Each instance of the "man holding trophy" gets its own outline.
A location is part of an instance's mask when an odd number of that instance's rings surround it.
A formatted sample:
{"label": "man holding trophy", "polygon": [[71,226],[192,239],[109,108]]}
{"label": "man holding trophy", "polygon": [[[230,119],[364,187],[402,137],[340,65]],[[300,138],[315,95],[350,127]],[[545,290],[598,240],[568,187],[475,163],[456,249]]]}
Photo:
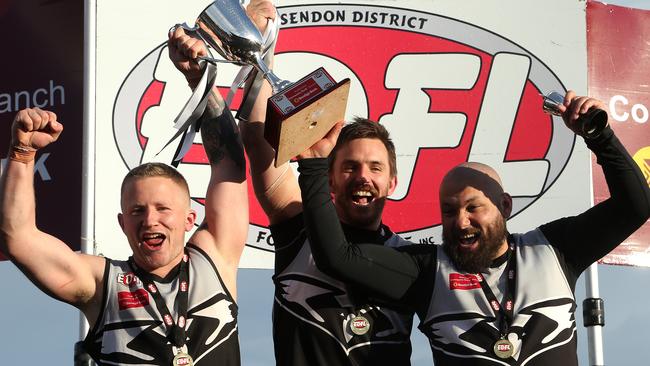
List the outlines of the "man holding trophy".
{"label": "man holding trophy", "polygon": [[578,277],[586,268],[612,250],[650,217],[650,190],[638,167],[608,126],[603,102],[587,97],[580,97],[570,90],[557,104],[548,103],[554,112],[561,115],[567,127],[583,138],[603,168],[611,197],[577,216],[561,218],[542,225],[526,233],[509,233],[505,225],[512,209],[512,198],[504,190],[497,172],[487,165],[475,162],[464,163],[450,170],[443,179],[439,193],[443,232],[443,246],[413,245],[396,249],[350,241],[339,224],[340,212],[333,206],[328,186],[328,157],[331,147],[329,141],[336,138],[336,131],[300,155],[299,166],[305,222],[314,259],[319,268],[331,275],[364,287],[390,301],[413,305],[421,321],[419,327],[429,339],[435,363],[446,365],[578,365],[574,291]]}
{"label": "man holding trophy", "polygon": [[[277,365],[409,365],[411,351],[410,336],[413,310],[398,306],[389,306],[361,289],[329,276],[317,269],[312,260],[304,226],[300,191],[292,170],[264,140],[262,131],[268,129],[261,115],[240,124],[250,163],[254,189],[257,197],[269,218],[276,251],[275,258],[273,320],[274,346]],[[386,197],[395,189],[397,172],[394,146],[383,126],[371,121],[359,119],[343,127],[339,141],[329,141],[336,150],[330,181],[346,236],[352,241],[366,241],[378,246],[399,246],[406,243],[380,222]],[[262,110],[272,90],[265,83],[256,101]]]}
{"label": "man holding trophy", "polygon": [[[346,88],[345,81],[338,87],[330,85],[307,106],[300,125],[291,118],[300,114],[293,111],[284,116],[280,127],[289,129],[278,134],[278,123],[274,119],[278,114],[269,98],[278,94],[265,79],[265,64],[255,77],[250,80],[239,113],[242,135],[251,166],[251,175],[257,198],[269,218],[275,247],[275,296],[273,308],[273,331],[276,363],[283,366],[298,365],[378,365],[382,364],[409,365],[411,352],[410,335],[413,310],[394,305],[388,306],[364,291],[328,276],[317,269],[312,260],[303,223],[302,206],[299,187],[287,160],[325,135],[333,124],[343,119],[344,111],[339,108],[343,97],[336,93]],[[394,190],[396,182],[396,162],[394,147],[382,125],[366,120],[358,120],[345,127],[338,142],[334,170],[330,176],[336,197],[336,205],[341,214],[346,236],[353,241],[371,242],[377,245],[399,246],[406,243],[380,222],[385,199]],[[236,34],[249,34],[250,30],[227,31],[214,24],[211,31],[199,31],[204,39],[211,34],[223,35],[219,42],[206,41],[225,57],[233,59],[244,53],[227,40],[242,38]],[[268,22],[277,16],[271,2],[254,0],[248,5],[247,13],[261,33],[265,33]],[[204,44],[185,30],[178,27],[171,36],[170,43],[179,45],[183,52],[196,58],[207,54]],[[178,65],[190,84],[200,76],[199,68],[185,69]],[[311,113],[319,108],[333,108],[335,112]],[[215,14],[226,10],[211,9],[213,21],[222,18]],[[317,76],[306,82],[311,85],[319,84],[322,80]],[[327,121],[311,119],[316,115],[329,115]],[[320,127],[319,136],[314,140],[310,131]],[[291,137],[299,137],[305,141],[294,141]],[[228,6],[228,1],[213,6]],[[232,7],[240,6],[237,1],[232,1]],[[291,91],[294,84],[283,89]],[[280,153],[288,147],[288,153]]]}
{"label": "man holding trophy", "polygon": [[[188,183],[174,168],[161,163],[146,163],[132,169],[123,180],[121,191],[121,212],[116,216],[134,254],[126,261],[76,253],[67,245],[36,227],[34,188],[34,158],[37,151],[56,141],[64,128],[54,113],[36,108],[19,111],[12,124],[9,157],[0,185],[0,251],[21,269],[32,282],[53,298],[70,304],[82,311],[89,323],[90,330],[84,342],[85,349],[99,365],[188,365],[199,364],[240,365],[239,345],[237,328],[236,273],[248,229],[248,206],[243,149],[232,114],[226,109],[211,109],[202,118],[202,135],[205,149],[211,164],[211,176],[206,195],[204,220],[185,245],[185,233],[194,229],[197,213],[191,208]],[[60,211],[65,217],[65,207]]]}
{"label": "man holding trophy", "polygon": [[[100,365],[240,365],[236,296],[236,273],[248,230],[248,200],[244,151],[234,118],[217,93],[208,97],[208,107],[200,117],[203,145],[210,163],[211,174],[205,198],[205,218],[186,244],[184,235],[195,228],[197,214],[191,207],[188,183],[174,168],[162,163],[146,163],[132,169],[123,180],[121,190],[121,212],[116,216],[134,254],[127,260],[114,260],[98,256],[74,253],[68,245],[36,227],[34,180],[34,159],[37,151],[56,141],[64,129],[54,113],[36,108],[19,111],[12,122],[10,151],[0,185],[0,251],[21,269],[32,282],[50,296],[79,308],[89,322],[90,330],[83,344],[86,352]],[[193,56],[182,52],[174,43],[169,43],[170,54],[177,66],[188,71],[194,68]]]}

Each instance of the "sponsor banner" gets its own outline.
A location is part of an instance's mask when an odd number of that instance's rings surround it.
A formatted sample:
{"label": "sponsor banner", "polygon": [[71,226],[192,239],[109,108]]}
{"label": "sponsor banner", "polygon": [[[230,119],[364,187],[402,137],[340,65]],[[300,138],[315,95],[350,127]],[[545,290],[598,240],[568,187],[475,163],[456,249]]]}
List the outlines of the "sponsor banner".
{"label": "sponsor banner", "polygon": [[[281,31],[276,49],[276,75],[295,82],[321,66],[336,80],[352,79],[346,118],[360,116],[379,121],[389,129],[396,145],[398,164],[398,187],[386,206],[384,222],[407,239],[421,243],[439,244],[441,235],[438,190],[442,177],[451,167],[466,161],[479,161],[492,165],[501,175],[506,189],[514,196],[514,211],[508,227],[514,231],[528,230],[557,217],[576,214],[590,206],[589,154],[585,146],[557,119],[541,112],[542,94],[569,88],[586,93],[585,2],[556,0],[543,2],[497,1],[346,1],[327,4],[285,0],[278,1]],[[161,150],[165,142],[174,134],[173,120],[191,93],[184,79],[168,59],[165,43],[170,26],[184,22],[191,24],[206,4],[202,2],[140,1],[128,5],[129,11],[119,2],[98,2],[97,57],[97,175],[96,236],[98,254],[125,259],[130,251],[114,217],[119,210],[119,183],[128,169],[148,160],[169,162],[177,146]],[[255,198],[250,184],[250,230],[241,266],[271,268],[274,242],[267,227],[268,221]],[[195,209],[202,217],[204,196],[210,172],[198,135],[193,146],[178,168],[188,179]],[[229,65],[219,65],[217,82],[225,94],[239,68]],[[141,14],[147,14],[147,26],[134,29],[123,24],[141,24]],[[242,97],[238,95],[231,109],[236,110]],[[503,17],[503,9],[513,16]],[[554,32],[546,31],[552,23]]]}
{"label": "sponsor banner", "polygon": [[[588,79],[589,94],[606,102],[610,113],[610,124],[618,137],[626,147],[643,173],[647,182],[650,183],[650,124],[648,124],[650,103],[650,88],[647,82],[647,74],[650,69],[650,49],[647,44],[650,34],[650,11],[621,7],[590,1],[587,6]],[[642,266],[650,267],[650,223],[646,223],[611,253],[602,259],[602,263]],[[597,203],[609,198],[609,192],[601,169],[592,157],[594,202]]]}
{"label": "sponsor banner", "polygon": [[37,201],[36,212],[37,225],[40,229],[61,239],[75,250],[79,250],[81,226],[81,162],[83,123],[82,118],[83,104],[83,4],[82,0],[62,1],[34,1],[2,0],[0,4],[0,32],[4,34],[0,64],[0,118],[2,125],[0,132],[0,156],[4,167],[10,140],[10,126],[16,113],[21,109],[37,107],[55,112],[59,121],[64,124],[65,130],[58,141],[37,154],[34,176]]}
{"label": "sponsor banner", "polygon": [[450,290],[465,290],[480,289],[482,279],[480,275],[468,274],[454,273],[450,273],[449,278]]}
{"label": "sponsor banner", "polygon": [[146,290],[141,288],[131,292],[121,291],[117,294],[118,298],[119,310],[124,310],[132,308],[143,307],[149,305],[149,295]]}

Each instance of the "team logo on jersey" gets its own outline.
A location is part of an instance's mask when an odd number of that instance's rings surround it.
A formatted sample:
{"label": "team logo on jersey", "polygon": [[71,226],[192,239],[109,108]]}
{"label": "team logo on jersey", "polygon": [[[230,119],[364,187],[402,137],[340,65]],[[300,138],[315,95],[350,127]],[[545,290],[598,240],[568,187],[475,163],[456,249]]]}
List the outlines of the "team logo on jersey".
{"label": "team logo on jersey", "polygon": [[[453,166],[466,161],[480,161],[495,167],[513,198],[513,216],[519,214],[544,194],[562,173],[571,155],[575,138],[558,117],[550,117],[542,112],[542,95],[554,90],[565,91],[563,85],[541,59],[515,43],[489,30],[440,15],[413,10],[380,6],[331,4],[279,7],[281,30],[276,50],[275,70],[284,78],[295,81],[322,65],[337,81],[347,77],[352,80],[347,115],[367,117],[380,122],[389,129],[398,151],[398,186],[386,206],[383,219],[393,230],[414,241],[440,243],[440,217],[437,192],[443,175]],[[170,159],[177,144],[159,154],[162,147],[173,134],[172,122],[191,91],[167,58],[165,45],[161,44],[142,59],[126,77],[115,100],[113,115],[113,125],[117,148],[129,169],[145,161]],[[178,167],[193,187],[193,206],[201,216],[209,172],[208,161],[200,145],[196,142]],[[251,224],[247,244],[262,250],[273,250],[265,215],[251,193]],[[217,82],[225,92],[237,70],[221,65]],[[231,109],[237,109],[240,99],[236,98]]]}
{"label": "team logo on jersey", "polygon": [[134,286],[139,286],[141,283],[140,279],[132,272],[127,272],[129,273],[118,273],[116,277],[117,277],[117,283],[121,285],[129,287]]}

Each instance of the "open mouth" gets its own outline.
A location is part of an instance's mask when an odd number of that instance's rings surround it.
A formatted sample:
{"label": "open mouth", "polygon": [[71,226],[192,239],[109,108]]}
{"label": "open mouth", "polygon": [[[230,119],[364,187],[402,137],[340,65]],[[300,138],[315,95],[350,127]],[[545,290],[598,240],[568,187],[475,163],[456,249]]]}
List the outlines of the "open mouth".
{"label": "open mouth", "polygon": [[367,190],[358,190],[352,192],[352,201],[357,205],[362,206],[366,206],[370,204],[374,199],[374,197],[373,193]]}
{"label": "open mouth", "polygon": [[475,247],[478,243],[478,241],[480,237],[480,233],[479,232],[475,232],[473,233],[466,233],[459,235],[458,240],[459,243],[462,248],[471,249]]}
{"label": "open mouth", "polygon": [[164,234],[158,233],[146,233],[141,236],[141,243],[151,250],[155,250],[159,248],[160,248],[166,237]]}

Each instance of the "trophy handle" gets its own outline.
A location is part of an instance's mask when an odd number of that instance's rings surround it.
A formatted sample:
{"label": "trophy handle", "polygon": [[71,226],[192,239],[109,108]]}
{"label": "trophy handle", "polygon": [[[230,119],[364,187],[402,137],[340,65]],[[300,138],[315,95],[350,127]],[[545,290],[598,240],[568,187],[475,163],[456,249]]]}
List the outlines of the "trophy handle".
{"label": "trophy handle", "polygon": [[543,97],[543,108],[544,112],[554,115],[558,116],[562,115],[559,113],[558,106],[564,103],[564,95],[556,91],[554,91]]}
{"label": "trophy handle", "polygon": [[[606,111],[602,109],[592,107],[589,111],[579,117],[577,121],[584,137],[592,139],[598,137],[607,126],[608,124],[608,115]],[[564,95],[558,92],[554,91],[543,97],[543,108],[544,112],[557,116],[561,116],[558,106],[564,103]]]}
{"label": "trophy handle", "polygon": [[[204,37],[200,31],[200,26],[198,25],[191,27],[186,23],[178,24],[175,25],[170,28],[169,32],[174,32],[178,27],[182,28],[188,35],[195,36],[201,40],[208,48],[212,46],[205,37]],[[230,63],[234,64],[241,65],[240,63],[227,59],[217,59],[213,57],[209,56],[202,56],[197,59],[202,60],[209,62],[213,64],[220,63]],[[222,54],[221,50],[217,49],[221,55]]]}
{"label": "trophy handle", "polygon": [[[255,52],[253,55],[255,61],[254,66],[258,68],[262,73],[264,77],[268,80],[272,87],[274,95],[275,94],[292,84],[290,81],[281,79],[270,70],[259,52]],[[208,48],[211,44],[205,38],[200,31],[201,27],[198,25],[191,27],[185,23],[177,24],[170,29],[170,32],[174,32],[178,27],[183,28],[184,31],[189,34],[195,36],[203,41]],[[211,63],[230,63],[242,66],[246,65],[235,61],[227,59],[228,58],[222,60],[207,56],[199,57],[200,60],[204,60]],[[220,51],[218,47],[216,51]]]}

